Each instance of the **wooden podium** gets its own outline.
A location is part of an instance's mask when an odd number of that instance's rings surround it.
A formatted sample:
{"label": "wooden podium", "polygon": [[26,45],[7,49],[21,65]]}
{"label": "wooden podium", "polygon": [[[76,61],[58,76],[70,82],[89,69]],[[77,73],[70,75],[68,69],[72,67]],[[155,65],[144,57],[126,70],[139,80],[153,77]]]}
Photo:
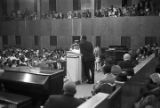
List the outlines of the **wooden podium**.
{"label": "wooden podium", "polygon": [[76,83],[81,83],[82,81],[82,69],[81,54],[79,52],[69,51],[67,51],[67,78],[72,81]]}

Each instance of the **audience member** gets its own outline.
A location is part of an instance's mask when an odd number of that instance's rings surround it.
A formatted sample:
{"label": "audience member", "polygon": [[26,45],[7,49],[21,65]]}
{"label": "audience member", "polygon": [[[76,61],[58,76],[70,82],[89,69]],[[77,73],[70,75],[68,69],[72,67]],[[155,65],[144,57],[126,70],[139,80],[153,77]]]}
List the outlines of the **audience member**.
{"label": "audience member", "polygon": [[123,55],[123,61],[120,62],[119,65],[122,69],[122,70],[126,72],[126,75],[131,76],[135,75],[134,74],[133,66],[134,67],[135,66],[131,60],[131,55],[128,53],[127,53]]}
{"label": "audience member", "polygon": [[155,77],[153,77],[153,74],[158,74],[159,73],[154,73],[152,74],[151,74],[149,78],[148,79],[147,85],[140,90],[140,95],[137,100],[135,104],[135,108],[147,108],[145,107],[149,105],[152,106],[154,108],[158,108],[160,107],[155,105],[157,105],[160,98],[160,85],[159,87],[160,82],[157,82],[157,78],[156,80]]}
{"label": "audience member", "polygon": [[121,72],[122,74],[122,71],[120,67],[121,66],[115,65],[114,64],[110,70],[107,66],[105,66],[103,67],[104,77],[99,81],[94,84],[93,87],[92,93],[93,95],[101,91],[101,88],[102,90],[104,86],[103,85],[107,84],[111,86],[109,87],[113,88],[115,85],[116,78]]}
{"label": "audience member", "polygon": [[101,70],[101,62],[100,58],[101,54],[101,50],[99,46],[96,46],[94,49],[95,63],[95,71],[100,72]]}
{"label": "audience member", "polygon": [[10,48],[3,50],[3,51],[0,55],[1,56],[0,60],[0,64],[1,68],[10,67],[26,66],[33,67],[44,67],[42,66],[48,64],[48,68],[49,66],[53,67],[54,65],[54,68],[59,67],[61,69],[63,68],[64,70],[64,62],[66,59],[66,55],[64,50],[62,50],[58,49],[53,51],[49,50],[43,50],[42,53],[38,50],[28,49],[12,48]]}
{"label": "audience member", "polygon": [[44,108],[78,108],[76,107],[83,103],[83,101],[74,97],[74,96],[76,92],[76,87],[75,83],[71,82],[72,81],[68,81],[64,83],[63,88],[64,94],[62,95],[51,95],[45,103]]}

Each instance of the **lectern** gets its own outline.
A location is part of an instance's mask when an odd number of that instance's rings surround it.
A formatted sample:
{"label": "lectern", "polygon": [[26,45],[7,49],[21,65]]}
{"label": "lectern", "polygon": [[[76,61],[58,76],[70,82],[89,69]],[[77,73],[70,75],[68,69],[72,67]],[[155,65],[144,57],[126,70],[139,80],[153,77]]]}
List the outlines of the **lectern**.
{"label": "lectern", "polygon": [[81,56],[80,51],[67,51],[67,78],[72,81],[76,83],[81,83],[82,81],[82,67]]}

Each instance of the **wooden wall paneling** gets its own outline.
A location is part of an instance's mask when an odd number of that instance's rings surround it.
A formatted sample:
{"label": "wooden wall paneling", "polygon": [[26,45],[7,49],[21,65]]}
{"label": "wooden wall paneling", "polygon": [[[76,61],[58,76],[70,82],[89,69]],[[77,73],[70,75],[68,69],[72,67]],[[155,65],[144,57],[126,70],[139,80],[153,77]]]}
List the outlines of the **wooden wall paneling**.
{"label": "wooden wall paneling", "polygon": [[[41,0],[41,14],[45,13],[49,11],[49,0]],[[58,1],[59,1],[60,0],[58,0]]]}
{"label": "wooden wall paneling", "polygon": [[11,13],[14,9],[14,0],[6,0],[7,2],[7,12],[10,16]]}
{"label": "wooden wall paneling", "polygon": [[103,8],[107,8],[111,6],[112,5],[115,7],[122,7],[122,0],[101,0],[101,7]]}
{"label": "wooden wall paneling", "polygon": [[60,19],[56,21],[56,27],[57,35],[60,36],[66,36],[64,35],[68,36],[66,35],[71,36],[72,34],[72,22],[71,24],[72,21],[71,20],[63,19],[64,20]]}
{"label": "wooden wall paneling", "polygon": [[82,28],[81,23],[82,23],[81,19],[72,19],[71,23],[72,23],[71,27],[72,25],[72,36],[81,36],[81,28],[82,30],[81,26]]}
{"label": "wooden wall paneling", "polygon": [[60,12],[65,13],[69,11],[73,11],[73,0],[57,0],[56,3],[57,6],[56,7],[57,12]]}
{"label": "wooden wall paneling", "polygon": [[[39,22],[40,23],[40,26],[39,26],[40,28],[39,28],[39,31],[41,36],[42,35],[42,36],[45,35],[45,36],[47,35],[48,37],[51,33],[52,30],[51,28],[52,26],[51,26],[51,20],[41,20],[41,22]],[[38,26],[38,25],[37,25]],[[38,27],[37,27],[38,28]]]}
{"label": "wooden wall paneling", "polygon": [[57,25],[56,26],[57,22],[56,24],[57,20],[55,20],[55,19],[51,21],[51,33],[50,31],[51,35],[57,35],[58,33],[57,29],[56,31]]}

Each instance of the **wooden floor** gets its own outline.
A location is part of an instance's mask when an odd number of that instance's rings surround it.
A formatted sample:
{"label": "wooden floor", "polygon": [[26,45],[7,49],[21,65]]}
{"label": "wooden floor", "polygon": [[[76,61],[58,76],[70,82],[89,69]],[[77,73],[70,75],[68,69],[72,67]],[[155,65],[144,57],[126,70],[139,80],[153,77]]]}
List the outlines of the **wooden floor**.
{"label": "wooden floor", "polygon": [[[79,85],[77,85],[77,92],[75,96],[75,97],[80,98],[85,97],[89,97],[93,94],[91,94],[92,87],[93,89],[93,84],[89,84],[83,83]],[[98,80],[102,79],[104,74],[101,72],[95,72],[95,82],[100,81]]]}

